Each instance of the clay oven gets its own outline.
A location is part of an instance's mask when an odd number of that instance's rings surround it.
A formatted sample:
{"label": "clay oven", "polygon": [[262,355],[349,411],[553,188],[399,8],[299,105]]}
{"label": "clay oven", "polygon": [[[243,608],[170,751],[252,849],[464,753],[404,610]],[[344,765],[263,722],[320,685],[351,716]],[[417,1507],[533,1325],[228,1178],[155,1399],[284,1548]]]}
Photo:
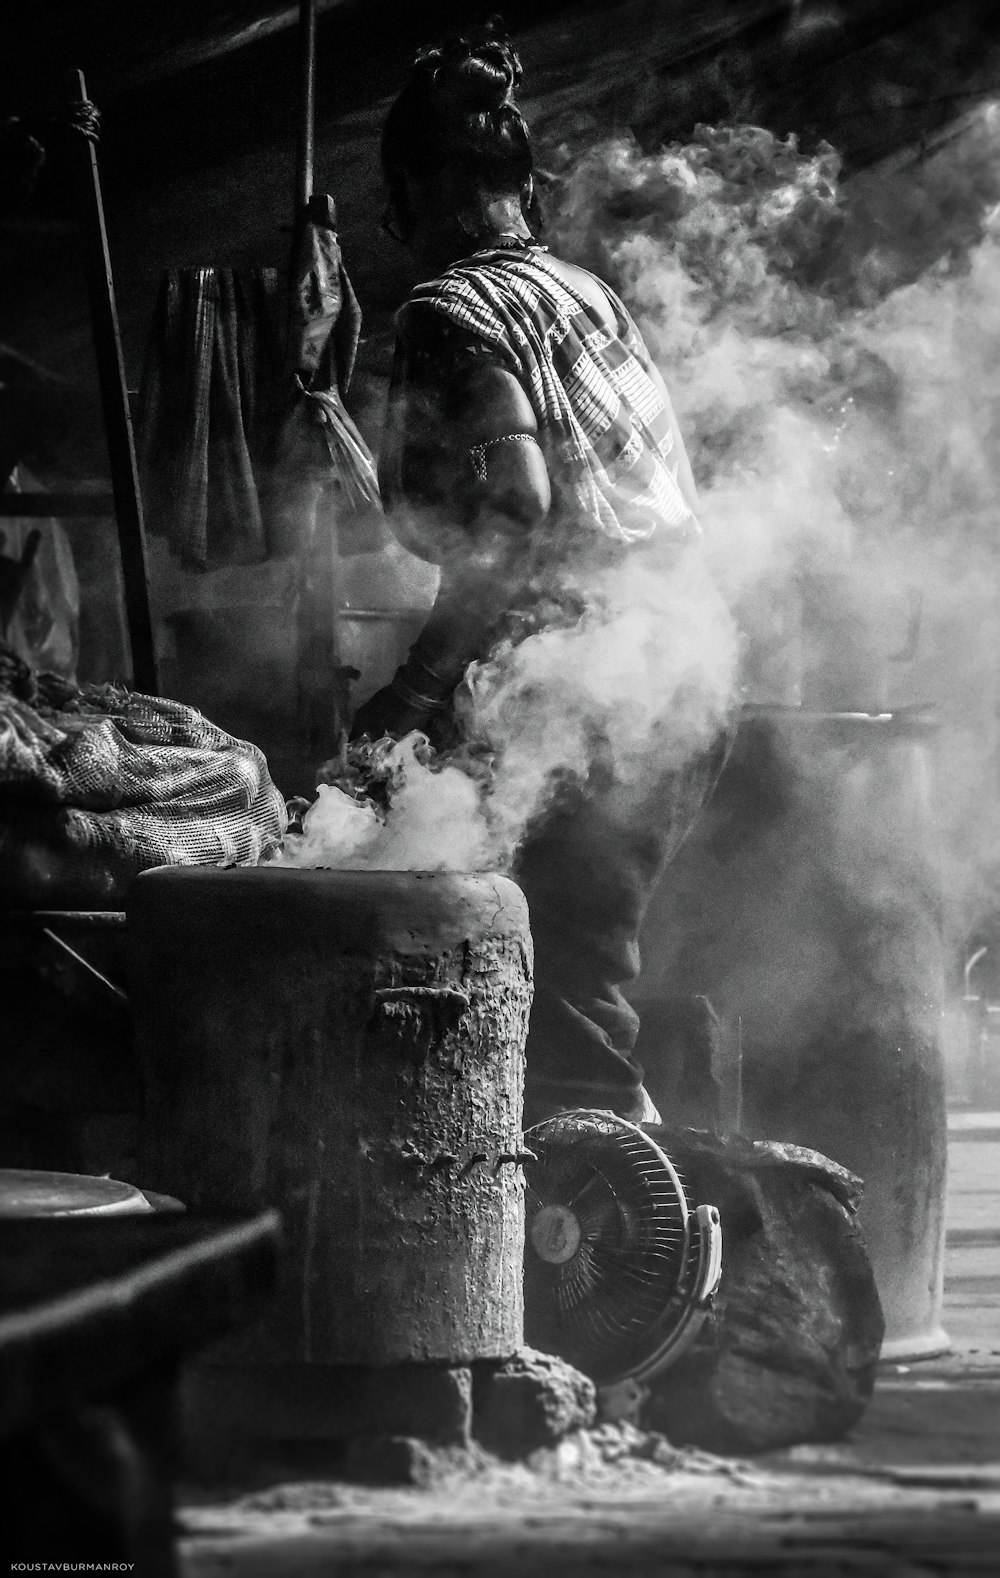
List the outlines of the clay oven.
{"label": "clay oven", "polygon": [[142,1173],[150,1186],[212,1211],[272,1204],[283,1213],[287,1238],[279,1291],[267,1318],[228,1355],[255,1364],[385,1366],[427,1361],[452,1365],[513,1355],[522,1343],[523,1184],[519,1167],[524,1047],[531,994],[531,947],[526,904],[516,885],[496,875],[291,869],[164,868],[143,875],[134,886],[128,910],[137,1042],[146,1088]]}

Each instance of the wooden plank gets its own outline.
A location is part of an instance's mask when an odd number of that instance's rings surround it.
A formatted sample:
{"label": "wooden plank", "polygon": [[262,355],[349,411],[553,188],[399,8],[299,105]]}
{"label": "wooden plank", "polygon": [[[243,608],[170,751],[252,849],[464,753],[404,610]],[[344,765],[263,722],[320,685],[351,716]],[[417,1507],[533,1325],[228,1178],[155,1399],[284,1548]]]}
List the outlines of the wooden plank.
{"label": "wooden plank", "polygon": [[[135,449],[125,376],[95,142],[81,131],[75,135],[74,170],[77,185],[79,218],[83,237],[93,333],[108,448],[125,592],[126,612],[132,655],[133,682],[137,690],[156,695],[158,687],[144,536],[144,525]],[[71,89],[75,103],[87,102],[84,73],[73,71]]]}
{"label": "wooden plank", "polygon": [[273,1210],[252,1216],[212,1218],[160,1214],[0,1220],[0,1436],[67,1405],[72,1398],[105,1393],[153,1362],[203,1344],[243,1319],[273,1286],[281,1221]]}
{"label": "wooden plank", "polygon": [[29,518],[63,518],[67,519],[106,518],[116,515],[115,495],[108,493],[33,493],[0,493],[0,517]]}

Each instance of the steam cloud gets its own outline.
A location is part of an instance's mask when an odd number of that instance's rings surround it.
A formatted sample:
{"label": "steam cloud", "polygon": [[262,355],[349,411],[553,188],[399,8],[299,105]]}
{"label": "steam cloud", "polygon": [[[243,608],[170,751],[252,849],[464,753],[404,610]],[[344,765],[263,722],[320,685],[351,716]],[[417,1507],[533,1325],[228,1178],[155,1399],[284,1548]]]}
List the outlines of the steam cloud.
{"label": "steam cloud", "polygon": [[[691,142],[648,155],[623,138],[589,151],[551,150],[550,239],[554,252],[591,268],[623,294],[667,379],[699,484],[705,550],[674,561],[645,553],[579,587],[587,609],[575,625],[541,632],[499,650],[467,676],[463,705],[470,729],[493,748],[492,780],[466,776],[460,763],[423,765],[412,741],[398,747],[399,784],[387,819],[327,786],[306,818],[303,841],[288,840],[283,858],[291,863],[435,868],[504,865],[559,783],[585,773],[595,735],[608,742],[621,777],[637,781],[700,752],[742,699],[872,709],[925,699],[951,707],[946,838],[965,901],[985,880],[1000,830],[981,826],[984,791],[995,802],[994,721],[998,635],[979,658],[955,636],[979,615],[996,623],[994,539],[1000,481],[1000,106],[977,111],[958,135],[921,161],[841,182],[838,156],[825,145],[810,157],[758,127],[698,128]],[[921,604],[924,646],[908,667],[889,661]]]}
{"label": "steam cloud", "polygon": [[430,768],[424,736],[412,733],[397,743],[388,739],[375,747],[374,764],[391,785],[391,810],[386,816],[370,797],[356,798],[331,783],[320,782],[316,801],[304,815],[302,833],[287,835],[282,850],[274,857],[277,863],[300,867],[334,866],[341,869],[445,869],[467,871],[488,869],[497,862],[483,811],[480,784],[459,767],[441,761]]}

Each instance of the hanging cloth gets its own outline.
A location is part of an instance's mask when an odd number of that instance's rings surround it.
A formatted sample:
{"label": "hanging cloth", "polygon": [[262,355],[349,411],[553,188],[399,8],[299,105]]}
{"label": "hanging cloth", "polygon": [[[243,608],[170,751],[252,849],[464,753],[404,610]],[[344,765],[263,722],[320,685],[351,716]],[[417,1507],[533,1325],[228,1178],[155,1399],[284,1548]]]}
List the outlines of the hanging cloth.
{"label": "hanging cloth", "polygon": [[276,269],[191,268],[166,271],[160,288],[140,386],[137,416],[140,474],[148,530],[166,537],[184,564],[203,569],[258,561],[266,557],[266,542],[256,480],[262,456],[265,411],[272,401],[282,364]]}
{"label": "hanging cloth", "polygon": [[337,516],[381,509],[374,458],[344,404],[357,353],[361,326],[361,311],[342,260],[333,200],[327,195],[313,195],[296,230],[291,263],[289,327],[280,391],[274,412],[264,515],[268,550],[275,555],[299,550],[315,529],[318,500],[331,486],[337,494]]}

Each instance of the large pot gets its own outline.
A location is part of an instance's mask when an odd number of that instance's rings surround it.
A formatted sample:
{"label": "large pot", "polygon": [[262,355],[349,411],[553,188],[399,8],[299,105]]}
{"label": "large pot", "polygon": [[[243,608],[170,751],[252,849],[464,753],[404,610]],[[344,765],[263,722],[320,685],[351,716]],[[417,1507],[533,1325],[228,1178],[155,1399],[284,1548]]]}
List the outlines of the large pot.
{"label": "large pot", "polygon": [[277,1298],[268,1319],[229,1356],[269,1363],[384,1364],[508,1357],[522,1342],[523,1187],[518,1165],[525,1039],[531,992],[531,949],[526,903],[514,883],[493,875],[262,869],[162,868],[139,877],[129,896],[128,925],[138,1053],[147,1089],[140,1168],[144,1185],[180,1195],[193,1211],[278,1207],[284,1218],[288,1248]]}
{"label": "large pot", "polygon": [[[885,1357],[920,1357],[948,1347],[941,1325],[947,1128],[940,1033],[944,970],[927,745],[934,723],[922,716],[819,713],[771,706],[745,717],[712,805],[653,901],[644,932],[642,992],[647,999],[696,992],[709,996],[742,1053],[744,1131],[756,1137],[801,1144],[821,1151],[860,1175],[866,1184],[861,1220],[886,1318]],[[651,1093],[657,1097],[656,1048],[642,1049]]]}

